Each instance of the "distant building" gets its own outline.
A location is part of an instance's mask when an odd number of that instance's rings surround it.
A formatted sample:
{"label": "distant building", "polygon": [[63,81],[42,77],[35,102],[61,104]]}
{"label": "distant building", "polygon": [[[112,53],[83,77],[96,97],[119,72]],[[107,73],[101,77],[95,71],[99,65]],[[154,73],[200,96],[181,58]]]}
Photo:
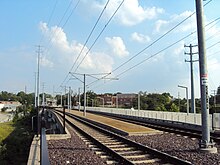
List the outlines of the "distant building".
{"label": "distant building", "polygon": [[97,100],[99,105],[102,106],[100,105],[108,106],[112,106],[113,104],[112,99],[112,95],[108,94],[103,94],[105,95],[98,95]]}
{"label": "distant building", "polygon": [[133,106],[133,102],[137,100],[137,94],[132,93],[130,94],[117,94],[116,99],[116,105],[118,101],[118,105],[119,107],[123,106],[127,107],[131,107]]}
{"label": "distant building", "polygon": [[49,106],[57,106],[57,100],[52,98],[46,98],[46,105]]}
{"label": "distant building", "polygon": [[22,105],[20,102],[16,101],[0,101],[0,109],[5,108],[7,108],[6,112],[7,110],[7,112],[14,111],[15,111],[17,107]]}
{"label": "distant building", "polygon": [[115,96],[108,94],[100,95],[99,94],[97,98],[98,104],[99,106],[100,104],[100,106],[104,104],[104,106],[112,107],[116,107],[118,103],[118,107],[132,107],[133,105],[133,103],[136,99],[137,101],[137,94],[130,93],[132,94],[118,94]]}

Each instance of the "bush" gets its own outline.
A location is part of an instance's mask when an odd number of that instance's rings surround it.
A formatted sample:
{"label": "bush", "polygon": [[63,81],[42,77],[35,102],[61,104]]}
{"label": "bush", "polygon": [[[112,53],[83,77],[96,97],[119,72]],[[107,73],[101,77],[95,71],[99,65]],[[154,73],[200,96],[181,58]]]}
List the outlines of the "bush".
{"label": "bush", "polygon": [[9,108],[5,107],[4,107],[0,110],[3,112],[4,112]]}
{"label": "bush", "polygon": [[6,144],[2,144],[1,142],[0,147],[0,160],[4,159],[6,155],[6,149],[7,151]]}

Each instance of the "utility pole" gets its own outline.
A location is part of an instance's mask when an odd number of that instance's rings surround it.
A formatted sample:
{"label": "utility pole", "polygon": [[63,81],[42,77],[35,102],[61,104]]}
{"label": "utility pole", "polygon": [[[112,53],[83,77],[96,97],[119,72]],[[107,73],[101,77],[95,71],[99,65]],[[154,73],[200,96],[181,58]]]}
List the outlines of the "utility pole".
{"label": "utility pole", "polygon": [[70,86],[67,94],[67,109],[71,108],[70,107],[69,104],[70,106],[70,98],[69,100],[70,94]]}
{"label": "utility pole", "polygon": [[70,86],[70,111],[72,108],[72,96],[73,92]]}
{"label": "utility pole", "polygon": [[45,83],[43,81],[42,86],[42,106],[45,106],[45,96],[44,91]]}
{"label": "utility pole", "polygon": [[138,94],[138,111],[140,111],[140,91]]}
{"label": "utility pole", "polygon": [[68,108],[70,112],[71,106],[71,87],[69,87],[68,98]]}
{"label": "utility pole", "polygon": [[[60,86],[61,88],[64,88],[64,95],[63,98],[64,98],[64,106],[68,105],[66,104],[66,88],[67,88],[67,86]],[[62,94],[61,94],[61,106],[62,106]],[[61,92],[61,93],[63,93]]]}
{"label": "utility pole", "polygon": [[178,99],[179,111],[180,109],[180,92],[178,92]]}
{"label": "utility pole", "polygon": [[196,2],[196,9],[197,27],[198,43],[199,53],[199,57],[200,77],[200,83],[201,97],[201,101],[202,121],[202,138],[200,142],[200,150],[204,152],[213,153],[217,153],[217,148],[215,147],[214,146],[213,142],[210,141],[210,130],[209,123],[210,125],[209,118],[209,106],[208,87],[208,75],[207,66],[205,40],[204,26],[203,15],[203,0],[195,0]]}
{"label": "utility pole", "polygon": [[25,84],[25,94],[27,94],[27,86]]}
{"label": "utility pole", "polygon": [[[105,73],[91,74],[83,74],[79,73],[69,72],[69,74],[70,74],[76,79],[83,83],[84,95],[84,110],[83,115],[86,116],[86,76],[89,76],[98,80],[105,79],[109,79],[111,78],[108,78],[103,77],[99,78],[95,77],[95,75],[106,75],[110,73]],[[80,75],[83,76],[83,80],[79,79],[76,75]],[[116,78],[112,78],[111,79],[116,80],[117,80]]]}
{"label": "utility pole", "polygon": [[34,103],[36,109],[37,105],[37,72],[35,72],[35,105]]}
{"label": "utility pole", "polygon": [[80,88],[78,88],[78,100],[79,98],[78,103],[79,101],[79,106],[78,107],[80,112],[80,105],[81,107],[80,98]]}
{"label": "utility pole", "polygon": [[190,49],[190,53],[187,53],[185,52],[186,55],[190,55],[190,60],[188,61],[189,60],[185,60],[185,62],[190,62],[191,74],[191,110],[190,112],[195,114],[196,113],[195,106],[195,102],[194,87],[194,83],[193,68],[193,62],[197,62],[199,60],[193,60],[193,56],[194,54],[198,54],[199,53],[194,53],[192,52],[192,48],[197,46],[198,45],[194,45],[190,44],[189,46],[184,45],[184,47],[189,47]]}
{"label": "utility pole", "polygon": [[118,94],[116,94],[116,107],[118,110]]}
{"label": "utility pole", "polygon": [[38,138],[39,130],[39,87],[40,73],[40,54],[42,53],[41,48],[41,46],[40,45],[36,46],[38,47],[38,50],[36,51],[38,55],[37,66],[38,66],[37,69],[37,136]]}
{"label": "utility pole", "polygon": [[61,94],[61,108],[62,106],[62,98],[63,100],[62,95],[62,91]]}
{"label": "utility pole", "polygon": [[83,73],[84,79],[83,83],[84,85],[84,116],[86,116],[86,81],[85,83],[86,79],[86,75],[84,74]]}

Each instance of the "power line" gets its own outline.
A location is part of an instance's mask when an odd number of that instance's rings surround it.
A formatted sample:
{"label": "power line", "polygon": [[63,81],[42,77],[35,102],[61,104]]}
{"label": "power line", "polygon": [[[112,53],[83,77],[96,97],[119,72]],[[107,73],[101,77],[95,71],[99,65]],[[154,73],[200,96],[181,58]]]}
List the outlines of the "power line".
{"label": "power line", "polygon": [[[119,66],[113,70],[112,71],[112,72],[104,76],[98,80],[96,80],[92,82],[89,84],[87,85],[91,85],[104,78],[111,74],[123,66],[143,52],[157,42],[164,37],[169,33],[179,26],[181,24],[191,17],[191,16],[195,14],[195,12],[193,13],[183,20],[176,25],[160,37],[154,41],[154,42],[149,45],[133,56],[125,62],[123,63]],[[191,33],[177,41],[161,50],[158,52],[154,54],[133,66],[122,72],[116,76],[117,78],[122,75],[136,67],[140,65],[146,61],[152,58],[157,55],[173,46],[179,42],[183,40],[196,33],[198,31],[195,31]],[[214,20],[210,22],[206,25],[206,27],[208,26],[219,19],[220,19],[220,17],[219,17]],[[211,0],[204,5],[205,6],[213,0]]]}
{"label": "power line", "polygon": [[97,25],[105,10],[110,0],[108,0],[99,16],[91,31],[84,44],[81,50],[76,59],[74,63],[69,71],[61,84],[62,86],[67,79],[69,75],[69,72],[71,72],[75,65],[82,52],[90,38],[93,32]]}
{"label": "power line", "polygon": [[[113,72],[114,72],[123,66],[136,57],[142,53],[147,49],[153,45],[164,37],[175,29],[187,20],[193,15],[196,13],[194,11],[193,13],[179,23],[164,34],[149,45],[133,56],[125,62],[112,71]],[[132,69],[138,66],[144,62],[150,59],[151,58],[152,58],[165,50],[171,47],[179,42],[195,33],[196,31],[192,33],[168,46],[160,51],[144,60],[133,66],[121,73],[116,76],[117,77],[118,77]],[[99,80],[95,80],[95,81],[90,83],[89,85],[90,85],[100,80],[99,78]],[[205,6],[211,2],[213,0],[211,0],[204,5]],[[102,77],[102,78],[106,77],[112,73],[110,73],[106,75]],[[84,57],[83,60],[85,57],[84,55]],[[78,64],[78,66],[77,69],[79,66]]]}
{"label": "power line", "polygon": [[[208,32],[210,29],[212,29],[215,25],[218,24],[220,20],[220,17],[219,17],[208,23],[206,27],[208,27],[209,25],[213,24],[212,26],[209,27],[208,29],[206,29],[206,32]],[[215,34],[206,39],[206,41],[210,40]],[[197,39],[197,36],[190,41],[190,43]],[[214,24],[213,24],[214,23]]]}
{"label": "power line", "polygon": [[[54,14],[55,9],[57,5],[58,0],[56,0],[50,15],[47,22],[49,23],[47,24],[49,24]],[[42,35],[39,43],[41,43],[43,39],[43,35]]]}
{"label": "power line", "polygon": [[134,65],[121,73],[116,76],[117,77],[118,77],[127,72],[130,70],[131,70],[140,65],[146,61],[147,61],[152,58],[158,55],[162,52],[170,48],[178,43],[183,40],[187,38],[193,34],[194,33],[191,33],[186,36],[182,38],[177,41],[176,41],[170,45],[162,49],[156,53],[145,59],[135,65]]}
{"label": "power line", "polygon": [[105,5],[97,20],[92,29],[83,46],[75,61],[70,70],[71,72],[74,67],[77,61],[82,53],[82,51],[83,51],[91,36],[96,27],[102,16],[110,0],[108,0]]}
{"label": "power line", "polygon": [[76,68],[74,72],[76,72],[79,67],[84,60],[85,58],[88,54],[99,38],[104,31],[105,29],[111,21],[117,12],[120,8],[124,2],[124,0],[119,4],[119,6],[118,7],[110,18],[108,22],[106,23],[104,27],[99,34],[89,49],[79,64]]}
{"label": "power line", "polygon": [[[76,4],[69,15],[64,23],[61,27],[63,29],[67,23],[74,12],[78,6],[80,1],[81,0],[78,0]],[[71,6],[73,2],[73,0],[69,3],[69,4],[63,15],[58,24],[58,26],[59,28],[61,24],[68,11]],[[51,34],[49,38],[50,38],[48,42],[47,41],[47,46],[45,47],[48,47],[47,51],[48,53],[52,46],[52,40],[56,32],[55,30],[55,32]],[[59,30],[58,33],[56,34],[57,36],[60,32]]]}
{"label": "power line", "polygon": [[[183,23],[195,14],[196,13],[195,11],[187,17],[176,25],[169,30],[161,36],[158,38],[153,42],[151,44],[144,48],[136,54],[126,61],[119,66],[115,68],[112,72],[113,72],[117,70],[132,60],[139,55],[152,46],[167,35]],[[211,0],[204,5],[205,6],[211,2],[213,0]]]}

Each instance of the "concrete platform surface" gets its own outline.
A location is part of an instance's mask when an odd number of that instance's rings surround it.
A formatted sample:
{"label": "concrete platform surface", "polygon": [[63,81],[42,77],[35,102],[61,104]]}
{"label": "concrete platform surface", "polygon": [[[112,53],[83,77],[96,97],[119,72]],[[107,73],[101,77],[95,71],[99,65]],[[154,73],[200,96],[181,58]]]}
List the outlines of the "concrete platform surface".
{"label": "concrete platform surface", "polygon": [[67,110],[65,111],[68,112],[69,112],[75,115],[89,119],[112,127],[127,133],[129,135],[142,135],[147,134],[145,135],[154,134],[159,134],[163,132],[157,130],[142,126],[139,125],[126,122],[114,119],[102,116],[93,114],[86,112],[86,116],[84,116],[82,111],[72,110],[71,111]]}

